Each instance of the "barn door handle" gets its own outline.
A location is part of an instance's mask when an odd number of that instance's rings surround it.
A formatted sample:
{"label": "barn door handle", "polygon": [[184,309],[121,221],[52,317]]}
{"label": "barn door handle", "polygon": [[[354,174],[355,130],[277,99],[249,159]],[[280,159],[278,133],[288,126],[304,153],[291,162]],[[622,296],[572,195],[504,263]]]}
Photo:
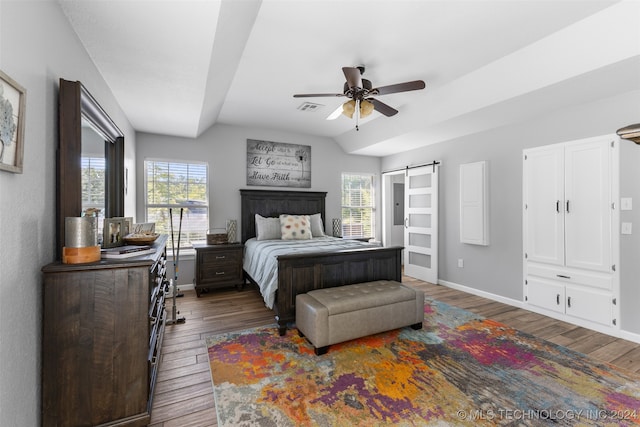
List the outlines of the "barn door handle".
{"label": "barn door handle", "polygon": [[559,208],[560,202],[558,199],[556,202],[556,210],[558,214],[559,212]]}
{"label": "barn door handle", "polygon": [[569,213],[570,213],[570,203],[568,199],[566,202],[566,212]]}
{"label": "barn door handle", "polygon": [[408,217],[406,217],[404,222],[405,222],[404,226],[406,227],[404,228],[408,228]]}

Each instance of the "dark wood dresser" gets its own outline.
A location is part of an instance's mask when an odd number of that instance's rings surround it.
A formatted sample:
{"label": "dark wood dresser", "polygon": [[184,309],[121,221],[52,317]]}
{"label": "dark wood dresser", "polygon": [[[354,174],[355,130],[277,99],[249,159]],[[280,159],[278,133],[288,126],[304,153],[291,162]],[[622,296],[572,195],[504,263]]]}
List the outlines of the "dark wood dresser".
{"label": "dark wood dresser", "polygon": [[243,271],[243,245],[240,243],[232,243],[228,244],[212,245],[194,244],[196,252],[196,261],[195,288],[198,298],[203,290],[227,287],[235,285],[241,287],[244,285]]}
{"label": "dark wood dresser", "polygon": [[42,426],[146,426],[149,422],[165,324],[164,298],[167,285],[166,276],[166,235],[161,235],[154,244],[156,252],[150,255],[84,264],[64,264],[57,262],[44,266],[42,365]]}

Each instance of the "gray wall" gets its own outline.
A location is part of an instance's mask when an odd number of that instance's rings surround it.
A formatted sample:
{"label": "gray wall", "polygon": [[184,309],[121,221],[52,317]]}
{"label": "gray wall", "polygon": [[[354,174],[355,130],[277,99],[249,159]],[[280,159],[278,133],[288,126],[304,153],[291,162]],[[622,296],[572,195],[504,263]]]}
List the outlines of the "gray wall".
{"label": "gray wall", "polygon": [[[137,203],[137,218],[144,220],[144,168],[143,163],[145,159],[168,159],[192,161],[206,161],[209,166],[209,228],[224,228],[227,219],[237,219],[240,233],[240,196],[239,189],[286,189],[282,187],[259,187],[246,185],[246,139],[254,139],[311,146],[312,171],[310,191],[327,191],[325,232],[331,233],[330,220],[341,216],[341,172],[372,173],[380,176],[380,158],[348,155],[331,139],[264,129],[243,128],[227,125],[214,125],[197,138],[192,139],[143,133],[137,134],[137,169],[136,181],[138,198]],[[192,283],[193,275],[193,259],[189,255],[180,253],[178,284]],[[376,195],[376,206],[380,206],[381,195],[379,190]],[[380,236],[381,223],[378,219],[376,236]],[[380,188],[379,178],[375,188]]]}
{"label": "gray wall", "polygon": [[[41,267],[55,259],[55,150],[58,139],[58,94],[59,78],[82,81],[125,133],[128,161],[133,165],[135,134],[120,110],[111,93],[66,20],[57,3],[52,1],[1,1],[0,2],[0,68],[27,90],[24,150],[24,173],[16,174],[0,171],[0,313],[0,426],[40,426],[41,308],[42,290]],[[132,207],[134,196],[132,192],[126,203]]]}
{"label": "gray wall", "polygon": [[[523,272],[522,209],[522,149],[606,134],[614,134],[616,129],[640,121],[640,90],[574,108],[555,111],[531,121],[498,129],[383,158],[382,171],[437,160],[441,160],[439,227],[439,279],[505,298],[522,301],[523,295],[522,276]],[[621,144],[621,197],[634,197],[635,210],[621,213],[621,221],[635,223],[635,234],[621,237],[621,325],[624,330],[640,333],[640,312],[636,308],[640,300],[640,216],[640,146],[624,140]],[[486,247],[459,243],[459,165],[482,160],[489,160],[489,187],[490,245]],[[460,258],[464,259],[464,268],[459,268],[456,261]]]}

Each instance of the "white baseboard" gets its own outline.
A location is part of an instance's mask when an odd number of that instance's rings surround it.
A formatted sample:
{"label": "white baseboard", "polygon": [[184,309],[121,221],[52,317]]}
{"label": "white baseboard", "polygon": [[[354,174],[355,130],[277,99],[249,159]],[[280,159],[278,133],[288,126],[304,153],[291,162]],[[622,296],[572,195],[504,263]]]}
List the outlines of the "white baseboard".
{"label": "white baseboard", "polygon": [[438,280],[438,284],[467,293],[479,296],[509,305],[540,314],[582,327],[584,327],[608,335],[634,342],[640,344],[640,334],[635,333],[621,329],[612,328],[605,326],[569,317],[562,314],[540,308],[520,301],[494,294],[456,283],[443,280]]}
{"label": "white baseboard", "polygon": [[487,292],[470,287],[462,285],[456,283],[443,280],[438,280],[438,284],[454,289],[479,296],[496,301],[520,308],[528,309],[527,307],[522,301],[516,300]]}

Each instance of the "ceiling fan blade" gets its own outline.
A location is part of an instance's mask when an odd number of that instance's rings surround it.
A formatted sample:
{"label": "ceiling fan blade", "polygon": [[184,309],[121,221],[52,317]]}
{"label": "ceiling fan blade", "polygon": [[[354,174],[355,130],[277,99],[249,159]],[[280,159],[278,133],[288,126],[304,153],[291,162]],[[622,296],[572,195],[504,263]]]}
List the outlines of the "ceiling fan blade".
{"label": "ceiling fan blade", "polygon": [[343,67],[342,69],[345,76],[349,88],[355,88],[353,87],[363,88],[362,77],[360,69],[355,67]]}
{"label": "ceiling fan blade", "polygon": [[309,97],[336,97],[345,96],[344,94],[336,93],[319,93],[317,94],[294,94],[293,96],[294,98]]}
{"label": "ceiling fan blade", "polygon": [[394,116],[399,111],[382,102],[376,99],[372,98],[367,98],[367,101],[370,101],[374,106],[375,110],[388,117]]}
{"label": "ceiling fan blade", "polygon": [[408,91],[424,89],[426,84],[421,80],[417,80],[408,82],[390,85],[372,89],[371,92],[376,95],[382,95],[401,92]]}

